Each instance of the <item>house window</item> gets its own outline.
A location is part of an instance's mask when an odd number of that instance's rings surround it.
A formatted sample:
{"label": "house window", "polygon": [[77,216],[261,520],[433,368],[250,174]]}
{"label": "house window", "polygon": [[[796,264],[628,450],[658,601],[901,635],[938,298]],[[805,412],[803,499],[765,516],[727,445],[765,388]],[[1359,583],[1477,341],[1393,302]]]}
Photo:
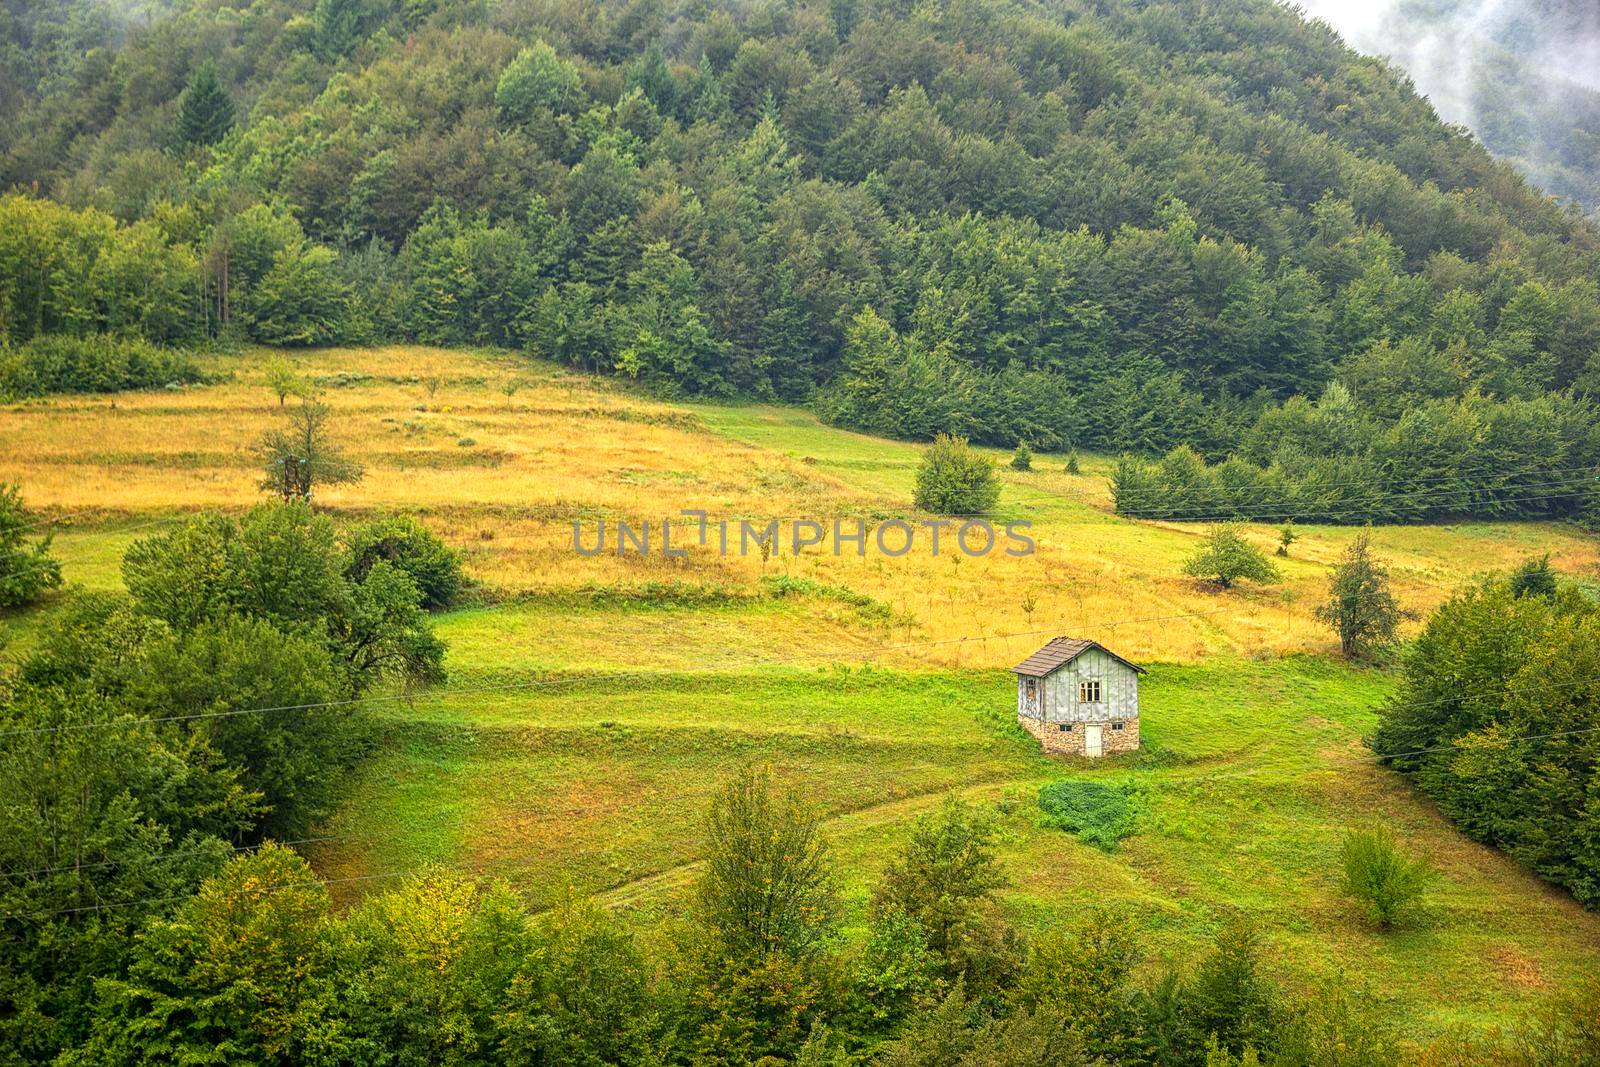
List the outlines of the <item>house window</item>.
{"label": "house window", "polygon": [[1101,699],[1101,680],[1080,680],[1079,687],[1079,703],[1099,703]]}
{"label": "house window", "polygon": [[1112,723],[1112,729],[1117,731],[1124,730],[1124,723],[1120,721]]}
{"label": "house window", "polygon": [[1058,726],[1058,730],[1062,732],[1071,732],[1073,729],[1073,723],[1060,723]]}

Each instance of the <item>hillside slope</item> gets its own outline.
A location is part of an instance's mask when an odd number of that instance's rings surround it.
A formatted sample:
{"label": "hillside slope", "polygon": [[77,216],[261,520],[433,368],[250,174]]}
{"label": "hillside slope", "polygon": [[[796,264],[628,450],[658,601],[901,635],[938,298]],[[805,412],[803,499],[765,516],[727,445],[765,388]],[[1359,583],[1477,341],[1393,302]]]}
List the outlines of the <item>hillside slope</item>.
{"label": "hillside slope", "polygon": [[[1109,513],[1100,457],[1067,476],[1062,455],[1040,455],[1035,472],[1006,472],[1000,517],[1034,521],[1039,552],[1024,558],[833,556],[825,544],[798,556],[727,558],[695,545],[688,556],[574,557],[571,523],[655,519],[702,507],[717,517],[920,517],[908,507],[914,448],[829,428],[793,407],[661,404],[549,364],[414,348],[317,352],[298,369],[323,384],[342,441],[371,463],[367,480],[321,498],[336,515],[412,509],[466,553],[477,601],[438,618],[452,680],[443,688],[372,704],[382,743],[354,780],[342,812],[305,847],[343,901],[371,892],[425,863],[506,879],[540,905],[576,886],[649,925],[670,920],[702,852],[697,814],[730,767],[761,761],[822,806],[853,914],[908,820],[951,790],[996,803],[1003,816],[1008,908],[1027,925],[1055,924],[1101,902],[1131,911],[1161,954],[1183,961],[1232,913],[1250,914],[1266,931],[1273,970],[1297,986],[1343,972],[1380,993],[1398,1026],[1422,1038],[1457,1022],[1507,1024],[1548,991],[1600,965],[1600,921],[1501,856],[1467,842],[1361,746],[1390,680],[1325,659],[1332,642],[1309,613],[1349,529],[1308,526],[1294,546],[1283,588],[1221,595],[1176,577],[1196,534],[1190,526],[1122,520]],[[48,514],[70,522],[57,542],[69,580],[112,589],[125,545],[194,505],[239,509],[260,499],[246,445],[281,416],[254,353],[210,361],[227,380],[199,389],[7,406],[0,428],[0,479],[20,478]],[[1005,668],[1057,631],[1095,637],[1151,667],[1143,692],[1143,753],[1086,770],[1048,761],[1010,723],[1015,690]],[[1559,568],[1588,571],[1600,560],[1592,540],[1540,523],[1376,529],[1406,607],[1429,608],[1470,573],[1548,551]],[[1422,923],[1397,935],[1375,935],[1338,892],[1335,854],[1342,831],[1382,817],[1443,871]],[[1143,810],[1137,832],[1109,855],[1037,824],[1036,789],[1068,773],[1134,787]],[[500,387],[512,376],[529,382],[508,398]],[[37,613],[7,623],[26,632]]]}

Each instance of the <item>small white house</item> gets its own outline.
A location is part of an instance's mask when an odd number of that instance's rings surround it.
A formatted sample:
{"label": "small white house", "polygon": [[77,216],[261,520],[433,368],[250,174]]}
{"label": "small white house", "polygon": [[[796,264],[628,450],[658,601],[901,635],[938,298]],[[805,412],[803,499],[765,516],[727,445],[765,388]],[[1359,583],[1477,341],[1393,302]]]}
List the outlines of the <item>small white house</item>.
{"label": "small white house", "polygon": [[1018,681],[1017,713],[1020,724],[1037,738],[1047,752],[1095,758],[1110,753],[1136,750],[1139,746],[1138,678],[1146,671],[1091,640],[1061,637],[1054,639],[1013,669]]}

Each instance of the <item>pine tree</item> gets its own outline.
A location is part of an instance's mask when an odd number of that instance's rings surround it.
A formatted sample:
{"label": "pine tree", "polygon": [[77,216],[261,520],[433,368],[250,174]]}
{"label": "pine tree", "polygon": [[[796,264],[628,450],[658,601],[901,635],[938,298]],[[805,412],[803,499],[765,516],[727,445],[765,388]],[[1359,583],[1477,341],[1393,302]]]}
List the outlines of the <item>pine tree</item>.
{"label": "pine tree", "polygon": [[315,50],[324,61],[333,62],[349,54],[357,42],[361,9],[361,0],[318,0],[315,8],[314,19],[316,29]]}
{"label": "pine tree", "polygon": [[235,113],[233,102],[218,80],[215,64],[208,59],[195,72],[181,100],[177,131],[180,141],[188,145],[206,146],[219,142],[234,124]]}

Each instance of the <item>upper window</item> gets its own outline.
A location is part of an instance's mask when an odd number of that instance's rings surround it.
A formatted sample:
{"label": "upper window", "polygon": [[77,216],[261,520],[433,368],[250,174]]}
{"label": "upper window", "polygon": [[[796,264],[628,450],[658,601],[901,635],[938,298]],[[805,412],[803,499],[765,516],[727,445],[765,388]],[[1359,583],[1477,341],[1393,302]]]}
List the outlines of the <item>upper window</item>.
{"label": "upper window", "polygon": [[1079,703],[1099,703],[1101,699],[1101,680],[1080,680],[1079,687]]}

